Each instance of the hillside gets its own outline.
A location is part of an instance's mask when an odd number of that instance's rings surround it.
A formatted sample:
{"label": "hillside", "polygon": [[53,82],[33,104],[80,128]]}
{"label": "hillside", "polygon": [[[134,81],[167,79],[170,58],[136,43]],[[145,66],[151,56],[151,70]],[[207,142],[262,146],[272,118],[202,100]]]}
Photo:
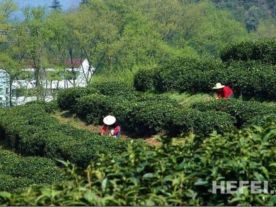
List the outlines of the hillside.
{"label": "hillside", "polygon": [[236,19],[244,23],[248,32],[256,31],[265,21],[270,21],[274,22],[274,27],[275,25],[276,11],[276,1],[274,0],[213,0],[218,9],[226,9],[230,11]]}

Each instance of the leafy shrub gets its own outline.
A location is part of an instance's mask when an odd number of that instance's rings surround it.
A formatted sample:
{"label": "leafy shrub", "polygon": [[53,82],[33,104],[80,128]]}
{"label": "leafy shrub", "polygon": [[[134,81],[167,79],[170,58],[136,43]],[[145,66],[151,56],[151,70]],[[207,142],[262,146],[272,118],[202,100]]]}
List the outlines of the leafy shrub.
{"label": "leafy shrub", "polygon": [[274,40],[264,40],[266,41],[248,42],[243,42],[238,44],[232,45],[228,47],[221,52],[221,59],[224,61],[232,61],[232,60],[236,61],[240,61],[258,60],[264,63],[274,64],[275,66],[276,62],[276,41]]}
{"label": "leafy shrub", "polygon": [[89,164],[90,160],[94,160],[98,158],[100,153],[111,153],[115,154],[126,148],[126,141],[123,141],[108,137],[103,137],[93,133],[86,132],[82,130],[72,128],[71,130],[68,130],[69,126],[59,124],[57,120],[46,113],[43,107],[39,105],[28,105],[26,106],[22,106],[10,109],[0,110],[1,119],[0,120],[0,132],[1,138],[6,145],[24,155],[37,155],[57,159],[69,160],[83,167]]}
{"label": "leafy shrub", "polygon": [[171,136],[177,136],[182,134],[186,134],[190,132],[194,132],[197,136],[202,137],[208,135],[215,130],[219,133],[223,133],[229,131],[233,129],[233,118],[226,113],[216,112],[202,112],[195,110],[184,110],[174,101],[169,99],[165,100],[163,96],[156,96],[161,98],[159,101],[158,97],[156,100],[152,99],[145,100],[137,103],[133,108],[127,115],[127,130],[137,135],[142,136],[147,136],[161,132],[163,132]]}
{"label": "leafy shrub", "polygon": [[91,96],[86,96],[82,98],[80,98],[77,104],[76,111],[77,115],[88,123],[101,124],[104,117],[109,114],[116,116],[117,119],[120,124],[124,124],[125,122],[125,117],[128,111],[130,111],[133,103],[129,101],[122,96],[115,97],[111,96],[97,95],[89,95]]}
{"label": "leafy shrub", "polygon": [[212,88],[216,82],[220,82],[233,88],[235,96],[243,96],[243,98],[249,99],[254,98],[264,100],[276,100],[276,78],[275,74],[276,66],[265,64],[261,64],[257,62],[233,62],[225,64],[215,61],[191,59],[182,58],[166,64],[155,70],[153,77],[154,87],[157,92],[174,91],[196,93],[201,92],[208,93],[212,92]]}
{"label": "leafy shrub", "polygon": [[274,113],[272,114],[262,115],[258,115],[253,117],[249,120],[246,123],[246,127],[257,126],[267,126],[268,123],[276,123],[276,114]]}
{"label": "leafy shrub", "polygon": [[44,107],[46,112],[49,113],[51,113],[59,109],[58,103],[55,101],[48,102],[38,101],[31,101],[33,102],[29,102],[24,105],[27,105],[36,104],[40,105]]}
{"label": "leafy shrub", "polygon": [[97,90],[90,88],[69,88],[71,89],[67,89],[59,91],[57,98],[57,100],[59,107],[63,110],[69,110],[74,111],[74,108],[78,98],[82,97],[89,94],[97,93]]}
{"label": "leafy shrub", "polygon": [[[0,185],[0,191],[3,190],[13,191],[19,188],[24,187],[30,184],[50,184],[61,181],[65,179],[65,175],[61,169],[57,168],[54,161],[45,158],[35,157],[21,157],[12,152],[5,150],[0,150],[0,168],[1,174],[9,176],[7,181],[11,182],[7,184],[8,189]],[[23,179],[21,181],[17,180],[15,181],[11,181],[13,178]],[[12,186],[17,184],[19,186]]]}
{"label": "leafy shrub", "polygon": [[240,128],[247,124],[252,118],[259,117],[259,118],[263,117],[267,115],[274,114],[276,113],[276,111],[273,107],[269,107],[264,105],[257,102],[249,101],[242,101],[234,99],[230,99],[232,100],[223,100],[215,101],[208,103],[202,103],[196,104],[192,107],[201,111],[221,111],[229,114],[236,119],[236,125],[239,129]]}
{"label": "leafy shrub", "polygon": [[146,91],[150,91],[154,90],[154,79],[155,71],[153,70],[140,70],[135,74],[134,79],[134,86],[137,91],[141,91],[145,92]]}
{"label": "leafy shrub", "polygon": [[29,187],[30,185],[34,184],[34,181],[30,180],[32,179],[24,178],[19,178],[3,174],[0,174],[0,191],[4,191],[13,192],[17,190],[17,189]]}
{"label": "leafy shrub", "polygon": [[138,135],[143,136],[151,135],[162,131],[167,120],[171,114],[176,108],[176,105],[172,104],[172,102],[171,101],[167,101],[151,100],[149,98],[149,100],[136,103],[132,110],[128,113],[126,119],[128,124],[127,126],[127,130]]}
{"label": "leafy shrub", "polygon": [[276,81],[275,74],[276,66],[267,65],[263,64],[260,64],[256,62],[249,62],[245,63],[241,62],[233,62],[228,64],[227,69],[223,72],[217,73],[217,77],[221,79],[225,84],[229,85],[233,88],[236,95],[241,95],[245,98],[249,99],[254,97],[255,98],[263,100],[276,100],[276,91],[275,93],[276,87],[275,85]]}
{"label": "leafy shrub", "polygon": [[194,93],[195,92],[209,92],[211,87],[213,86],[215,82],[218,82],[215,75],[217,71],[223,70],[223,66],[221,63],[214,61],[207,61],[195,59],[180,58],[163,66],[159,69],[157,71],[155,75],[155,82],[154,80],[156,90],[162,92],[167,91],[174,90],[182,92],[186,91]]}
{"label": "leafy shrub", "polygon": [[123,82],[115,81],[104,81],[106,82],[95,83],[90,85],[90,88],[94,88],[100,92],[102,94],[108,96],[122,96],[127,99],[131,99],[135,98],[135,92],[134,88],[131,87]]}
{"label": "leafy shrub", "polygon": [[[147,205],[158,206],[181,206],[246,205],[253,205],[260,206],[275,205],[275,195],[265,193],[255,194],[249,193],[250,186],[233,194],[214,193],[209,189],[212,189],[213,181],[236,181],[248,181],[253,180],[273,182],[276,178],[275,171],[276,158],[275,153],[275,124],[264,128],[247,129],[238,132],[221,135],[213,134],[205,139],[203,143],[195,144],[195,139],[192,135],[185,139],[185,144],[175,144],[167,143],[156,149],[149,148],[143,145],[136,145],[129,142],[128,149],[117,156],[106,154],[96,163],[91,163],[84,173],[88,176],[80,178],[71,166],[70,172],[74,171],[72,181],[61,184],[47,187],[33,187],[22,193],[14,194],[0,194],[0,204],[9,206],[26,205],[46,206],[53,205],[57,206],[82,204],[88,206],[98,205],[105,206],[143,206]],[[49,191],[59,196],[48,195]],[[25,196],[28,191],[28,197]]]}
{"label": "leafy shrub", "polygon": [[167,132],[170,136],[185,135],[191,132],[195,133],[199,137],[204,137],[210,134],[214,131],[218,132],[219,134],[223,134],[227,132],[233,131],[234,127],[234,119],[229,115],[225,113],[212,111],[203,112],[196,110],[176,110],[170,117],[166,124],[165,128]]}

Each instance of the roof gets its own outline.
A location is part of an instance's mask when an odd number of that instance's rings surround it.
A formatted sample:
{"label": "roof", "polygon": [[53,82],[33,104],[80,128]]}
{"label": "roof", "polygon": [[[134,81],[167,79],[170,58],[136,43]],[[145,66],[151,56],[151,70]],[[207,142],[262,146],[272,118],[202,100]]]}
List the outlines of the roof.
{"label": "roof", "polygon": [[[75,59],[70,60],[72,59],[66,59],[64,62],[65,67],[70,68],[79,68],[82,64],[84,60],[85,59],[79,58],[73,58]],[[34,64],[32,60],[26,60],[23,65],[25,65],[26,68],[35,68]],[[53,61],[56,62],[58,65],[58,61]]]}
{"label": "roof", "polygon": [[65,60],[65,62],[64,62],[67,67],[73,68],[77,68],[82,65],[83,61],[84,60],[80,58],[77,58],[73,59],[72,60],[70,59]]}

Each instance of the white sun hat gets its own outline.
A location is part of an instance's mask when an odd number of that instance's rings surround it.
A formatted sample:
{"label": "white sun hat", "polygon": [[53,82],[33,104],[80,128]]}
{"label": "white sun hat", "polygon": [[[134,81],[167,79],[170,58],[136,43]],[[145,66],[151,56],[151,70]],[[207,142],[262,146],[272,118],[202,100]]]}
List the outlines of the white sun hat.
{"label": "white sun hat", "polygon": [[104,116],[103,122],[104,124],[109,125],[109,126],[114,124],[116,122],[116,118],[113,116],[109,115],[105,117]]}
{"label": "white sun hat", "polygon": [[225,87],[225,85],[223,85],[220,83],[216,83],[215,87],[212,88],[215,89],[221,89]]}

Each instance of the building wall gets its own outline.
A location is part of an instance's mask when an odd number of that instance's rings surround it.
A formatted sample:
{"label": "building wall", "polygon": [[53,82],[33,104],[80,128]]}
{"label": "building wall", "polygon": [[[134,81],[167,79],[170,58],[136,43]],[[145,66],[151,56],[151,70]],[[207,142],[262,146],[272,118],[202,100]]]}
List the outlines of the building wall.
{"label": "building wall", "polygon": [[[77,87],[86,87],[87,85],[87,80],[90,80],[96,68],[90,67],[88,60],[84,60],[79,68],[74,68],[73,70],[79,75],[77,75],[75,80],[65,80],[64,78],[60,80],[48,80],[44,78],[41,82],[43,88],[46,89],[46,94],[45,101],[49,101],[53,100],[53,97],[51,96],[51,92],[56,90]],[[12,84],[12,90],[23,89],[32,89],[36,88],[35,80],[15,80]],[[36,100],[36,97],[32,96],[32,97],[19,96],[21,97],[12,97],[12,101],[13,105],[21,105],[26,103],[32,101]],[[56,70],[54,69],[46,69],[46,73],[43,77],[47,77],[47,72],[52,72]],[[34,73],[34,69],[27,69],[24,71],[27,71],[31,73]],[[65,71],[72,71],[72,69],[70,68],[66,68]]]}
{"label": "building wall", "polygon": [[9,106],[10,102],[10,77],[8,73],[4,70],[0,69],[0,105],[4,107],[5,107]]}

